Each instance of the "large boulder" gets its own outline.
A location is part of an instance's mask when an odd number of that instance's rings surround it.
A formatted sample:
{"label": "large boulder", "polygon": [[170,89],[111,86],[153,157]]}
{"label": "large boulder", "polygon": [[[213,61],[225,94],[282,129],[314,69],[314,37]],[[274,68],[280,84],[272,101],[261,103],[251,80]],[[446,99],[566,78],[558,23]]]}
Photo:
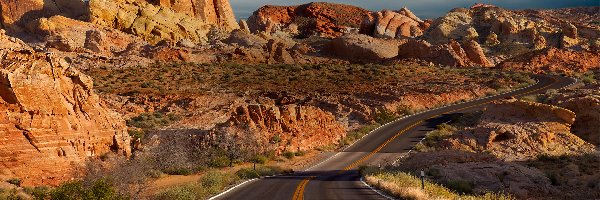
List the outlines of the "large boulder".
{"label": "large boulder", "polygon": [[[51,54],[35,53],[25,46],[20,47],[19,43],[15,43],[12,49],[0,49],[2,56],[0,60],[0,107],[3,111],[0,117],[0,167],[0,179],[5,180],[9,178],[20,178],[25,186],[40,185],[55,185],[72,179],[79,171],[84,169],[86,161],[90,158],[96,158],[107,153],[114,153],[126,156],[131,155],[130,138],[127,132],[125,122],[118,114],[108,109],[94,92],[92,79],[81,73],[73,67],[64,59]],[[1,43],[11,43],[7,36],[0,36]]]}
{"label": "large boulder", "polygon": [[398,48],[399,42],[397,41],[374,38],[366,35],[358,34],[348,34],[341,37],[335,38],[329,45],[328,49],[330,53],[339,57],[352,60],[381,61],[387,59],[398,57]]}
{"label": "large boulder", "polygon": [[[230,8],[224,9],[228,6],[222,3],[211,7],[207,4],[202,4],[203,11],[198,13],[199,18],[183,13],[176,12],[168,7],[162,6],[157,6],[146,2],[142,2],[126,0],[92,0],[89,2],[90,12],[90,19],[92,23],[118,29],[125,32],[136,35],[153,44],[163,40],[177,42],[185,39],[197,43],[207,42],[207,36],[212,29],[228,32],[235,29],[239,28],[236,22],[229,19],[233,15]],[[202,13],[212,17],[203,18]]]}
{"label": "large boulder", "polygon": [[409,10],[403,7],[400,11],[392,11],[386,10],[369,14],[362,22],[360,32],[364,34],[371,35],[378,38],[389,38],[391,39],[396,38],[400,39],[417,37],[422,35],[428,24],[417,17]]}
{"label": "large boulder", "polygon": [[29,22],[43,17],[48,17],[56,15],[61,15],[72,18],[77,18],[87,14],[87,9],[83,0],[21,0],[17,1],[11,0],[0,0],[0,4],[1,22],[3,27],[12,32],[21,32],[24,30],[24,26]]}
{"label": "large boulder", "polygon": [[154,2],[155,5],[171,8],[174,12],[183,13],[201,20],[206,23],[213,24],[217,25],[221,27],[226,27],[226,29],[231,30],[238,29],[239,27],[237,23],[231,6],[228,0],[183,0],[179,1],[165,0],[156,0],[148,2]]}

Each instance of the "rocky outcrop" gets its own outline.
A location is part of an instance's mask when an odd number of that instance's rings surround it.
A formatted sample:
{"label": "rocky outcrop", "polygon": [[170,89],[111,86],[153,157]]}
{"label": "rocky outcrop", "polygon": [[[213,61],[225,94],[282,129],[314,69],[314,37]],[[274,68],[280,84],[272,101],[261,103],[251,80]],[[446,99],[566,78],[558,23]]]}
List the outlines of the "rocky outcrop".
{"label": "rocky outcrop", "polygon": [[130,35],[114,29],[104,27],[81,21],[75,20],[61,16],[54,16],[49,18],[41,18],[28,24],[28,31],[40,36],[47,41],[46,47],[56,48],[62,51],[73,52],[90,52],[108,55],[112,55],[126,50],[129,45],[139,42],[139,38]]}
{"label": "rocky outcrop", "polygon": [[338,37],[352,29],[358,29],[362,21],[370,11],[357,7],[348,5],[331,3],[317,2],[312,3],[295,6],[273,6],[269,5],[261,7],[250,16],[247,22],[250,30],[254,33],[262,32],[271,33],[279,31],[290,32],[294,34],[292,30],[298,30],[300,36],[305,37],[312,35],[319,35],[325,37]]}
{"label": "rocky outcrop", "polygon": [[231,19],[233,15],[230,8],[225,8],[229,5],[223,2],[227,1],[219,1],[215,4],[205,3],[200,5],[204,7],[197,7],[198,11],[193,16],[183,13],[178,13],[167,7],[161,6],[156,6],[150,3],[127,0],[92,0],[89,2],[90,12],[90,19],[92,23],[117,29],[132,34],[136,35],[153,44],[163,40],[177,42],[185,39],[197,43],[207,42],[207,36],[212,29],[227,31],[239,28],[235,20]]}
{"label": "rocky outcrop", "polygon": [[0,7],[1,19],[2,26],[11,32],[23,32],[25,26],[29,22],[44,17],[48,17],[56,15],[61,15],[72,18],[76,18],[85,15],[87,11],[84,1],[80,0],[21,0],[17,1],[9,0],[0,0]]}
{"label": "rocky outcrop", "polygon": [[378,38],[401,39],[418,37],[422,35],[424,31],[429,25],[414,15],[411,11],[406,8],[402,8],[401,10],[397,11],[386,10],[369,14],[363,21],[361,25],[360,33],[370,35]]}
{"label": "rocky outcrop", "polygon": [[572,127],[572,132],[586,141],[597,146],[600,146],[600,126],[597,125],[600,124],[600,88],[596,86],[591,88],[572,90],[562,91],[559,93],[552,96],[549,103],[558,106],[568,109],[576,113],[577,116],[575,122]]}
{"label": "rocky outcrop", "polygon": [[468,66],[475,66],[475,65],[487,67],[492,65],[487,59],[480,45],[474,41],[465,41],[462,45],[455,41],[451,41],[449,44],[434,45],[422,40],[409,39],[406,43],[400,45],[398,56],[400,58],[414,58],[423,60],[438,64],[461,67]]}
{"label": "rocky outcrop", "polygon": [[0,106],[3,111],[0,117],[0,178],[19,178],[23,180],[23,185],[55,185],[63,181],[71,180],[77,171],[83,169],[86,159],[96,157],[112,152],[128,157],[131,153],[130,144],[130,138],[127,133],[124,120],[117,114],[109,110],[93,91],[93,84],[91,78],[81,73],[69,64],[65,59],[49,54],[36,53],[25,47],[11,41],[17,40],[1,35],[0,39],[2,44],[13,43],[12,49],[1,48],[0,71]]}
{"label": "rocky outcrop", "polygon": [[[424,39],[433,44],[442,44],[454,40],[461,41],[465,39],[473,39],[466,36],[477,34],[476,41],[492,40],[492,43],[517,44],[529,44],[530,48],[541,49],[542,43],[549,46],[557,47],[561,47],[561,41],[569,47],[578,43],[577,38],[577,28],[573,25],[568,23],[563,26],[564,22],[558,23],[549,23],[544,20],[552,20],[538,14],[542,11],[512,11],[493,6],[487,5],[485,6],[474,6],[469,9],[462,8],[458,8],[451,11],[444,16],[434,21],[430,28],[424,33]],[[565,35],[563,40],[561,34]],[[497,36],[489,36],[493,34]]]}
{"label": "rocky outcrop", "polygon": [[331,113],[322,110],[316,107],[292,104],[279,106],[262,104],[251,104],[249,105],[241,106],[237,108],[230,122],[235,125],[243,127],[247,127],[257,133],[258,138],[261,138],[264,144],[271,143],[276,145],[276,151],[280,153],[284,151],[291,151],[291,152],[312,150],[318,147],[333,144],[337,144],[346,134],[346,130],[336,119]]}
{"label": "rocky outcrop", "polygon": [[183,13],[201,20],[205,23],[217,25],[220,27],[223,27],[228,30],[233,30],[239,28],[235,18],[234,13],[228,0],[184,0],[180,1],[162,0],[152,0],[151,3],[153,2],[156,5],[169,8],[178,13]]}
{"label": "rocky outcrop", "polygon": [[556,72],[570,74],[574,72],[583,72],[600,68],[600,54],[588,51],[577,51],[553,48],[541,50],[532,52],[521,56],[506,60],[497,65],[497,68],[508,70],[525,70],[536,73],[552,72]]}
{"label": "rocky outcrop", "polygon": [[356,34],[348,34],[341,37],[336,38],[330,42],[328,49],[330,53],[339,57],[351,60],[381,61],[385,59],[389,59],[398,56],[398,48],[399,42],[397,41],[374,38],[366,35]]}
{"label": "rocky outcrop", "polygon": [[595,151],[594,146],[588,143],[571,133],[571,126],[575,121],[575,113],[566,109],[544,104],[512,100],[504,100],[496,103],[488,107],[484,112],[479,122],[473,129],[457,133],[443,143],[446,148],[455,149],[459,149],[477,152],[485,151],[505,161],[518,161],[535,159],[542,155],[552,155],[556,156],[568,154],[578,155]]}

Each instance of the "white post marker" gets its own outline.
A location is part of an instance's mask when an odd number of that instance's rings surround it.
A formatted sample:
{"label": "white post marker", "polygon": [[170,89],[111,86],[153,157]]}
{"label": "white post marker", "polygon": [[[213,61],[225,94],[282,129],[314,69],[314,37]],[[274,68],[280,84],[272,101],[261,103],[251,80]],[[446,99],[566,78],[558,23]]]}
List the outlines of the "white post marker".
{"label": "white post marker", "polygon": [[425,172],[423,171],[421,171],[420,176],[421,178],[422,188],[424,191],[424,182]]}

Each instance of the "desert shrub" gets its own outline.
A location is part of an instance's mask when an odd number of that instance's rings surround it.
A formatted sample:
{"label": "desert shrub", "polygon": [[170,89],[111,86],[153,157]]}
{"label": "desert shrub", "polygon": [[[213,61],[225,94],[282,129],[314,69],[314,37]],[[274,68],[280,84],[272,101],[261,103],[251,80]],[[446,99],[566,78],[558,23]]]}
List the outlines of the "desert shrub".
{"label": "desert shrub", "polygon": [[143,138],[145,134],[143,130],[135,130],[131,129],[127,131],[129,132],[128,133],[134,140],[137,139]]}
{"label": "desert shrub", "polygon": [[192,174],[192,171],[188,169],[182,168],[169,168],[162,171],[166,174],[173,175],[182,175],[187,176]]}
{"label": "desert shrub", "polygon": [[46,186],[37,186],[35,187],[27,187],[24,189],[25,193],[29,194],[35,200],[42,200],[46,199],[49,195],[52,189]]}
{"label": "desert shrub", "polygon": [[469,194],[473,192],[474,184],[472,181],[458,180],[450,180],[446,182],[445,186],[446,186],[456,192],[462,194]]}
{"label": "desert shrub", "polygon": [[231,162],[229,158],[225,155],[218,155],[210,159],[209,164],[210,167],[220,168],[227,167],[229,166]]}
{"label": "desert shrub", "polygon": [[380,124],[385,124],[394,121],[397,117],[396,115],[391,112],[388,111],[384,109],[385,110],[375,112],[374,117],[375,121]]}
{"label": "desert shrub", "polygon": [[408,116],[409,115],[415,114],[416,112],[412,107],[405,105],[400,105],[399,107],[398,105],[396,112],[402,115]]}
{"label": "desert shrub", "polygon": [[275,144],[279,143],[280,141],[281,143],[281,139],[279,134],[275,135],[270,138],[270,143]]}
{"label": "desert shrub", "polygon": [[260,177],[260,175],[257,171],[252,168],[243,168],[239,170],[235,173],[235,174],[242,179],[251,179]]}
{"label": "desert shrub", "polygon": [[228,186],[232,184],[233,184],[239,180],[239,177],[234,174],[231,174],[223,172],[213,171],[209,171],[211,172],[208,172],[201,178],[200,183],[201,186],[206,189],[206,193],[210,195],[211,194],[216,194],[218,193]]}
{"label": "desert shrub", "polygon": [[196,184],[187,184],[189,185],[184,185],[172,187],[165,190],[156,195],[154,199],[161,200],[171,199],[176,200],[191,200],[200,199],[202,198],[198,198],[203,194],[202,192],[202,188]]}
{"label": "desert shrub", "polygon": [[7,182],[18,187],[20,187],[22,182],[22,180],[18,178],[12,178],[6,181]]}
{"label": "desert shrub", "polygon": [[297,156],[303,156],[307,153],[304,151],[298,151],[294,153],[296,157]]}
{"label": "desert shrub", "polygon": [[259,164],[266,164],[268,162],[269,158],[265,156],[261,155],[259,155],[255,156],[252,160],[252,162]]}
{"label": "desert shrub", "polygon": [[282,153],[282,157],[283,156],[288,159],[293,159],[295,157],[295,153],[294,152],[286,151]]}
{"label": "desert shrub", "polygon": [[142,114],[127,121],[127,125],[131,127],[135,127],[145,129],[156,129],[154,128],[165,126],[172,123],[173,122],[179,120],[179,117],[171,113],[167,114],[166,114],[159,112],[155,112],[153,113],[142,113]]}
{"label": "desert shrub", "polygon": [[129,199],[129,198],[118,193],[109,182],[103,179],[98,179],[88,186],[85,186],[82,181],[78,181],[68,182],[63,184],[51,191],[49,195],[51,199],[71,200],[92,199],[107,199],[116,200],[125,199]]}

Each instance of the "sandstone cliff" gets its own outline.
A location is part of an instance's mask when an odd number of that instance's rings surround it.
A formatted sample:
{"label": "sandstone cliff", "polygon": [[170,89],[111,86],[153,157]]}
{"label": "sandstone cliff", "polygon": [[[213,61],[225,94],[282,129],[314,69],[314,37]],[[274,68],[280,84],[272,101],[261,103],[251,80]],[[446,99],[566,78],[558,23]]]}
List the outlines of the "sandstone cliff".
{"label": "sandstone cliff", "polygon": [[566,50],[554,48],[549,48],[542,50],[536,51],[514,58],[506,60],[497,65],[497,68],[508,70],[523,70],[530,71],[535,73],[554,72],[569,74],[576,72],[584,72],[590,70],[600,69],[600,53],[591,51],[580,51]]}
{"label": "sandstone cliff", "polygon": [[397,11],[386,10],[369,14],[363,21],[360,28],[360,33],[374,36],[380,38],[396,38],[400,39],[417,37],[423,34],[424,30],[428,28],[429,24],[420,19],[409,10],[406,8],[402,8],[401,10]]}
{"label": "sandstone cliff", "polygon": [[81,17],[88,13],[84,2],[81,0],[21,0],[17,1],[9,0],[1,0],[0,3],[1,23],[4,28],[11,32],[22,32],[27,24],[28,22],[44,17],[48,17],[56,15],[61,15],[72,18],[76,18]]}
{"label": "sandstone cliff", "polygon": [[[178,3],[170,4],[166,4],[168,6],[160,6],[165,4],[161,3],[157,6],[150,3],[130,0],[91,0],[89,3],[90,15],[90,19],[92,23],[117,29],[140,37],[153,44],[163,40],[177,42],[185,39],[190,40],[195,43],[207,42],[207,36],[212,29],[216,30],[229,31],[239,28],[233,17],[232,11],[227,1],[212,1],[200,3],[194,12],[182,10]],[[168,7],[173,7],[183,12],[177,12]]]}
{"label": "sandstone cliff", "polygon": [[[49,54],[35,53],[25,46],[19,45],[15,39],[0,34],[0,40],[3,45],[0,54],[1,77],[0,94],[1,98],[0,103],[3,113],[0,117],[0,167],[0,178],[22,178],[24,185],[31,185],[46,184],[54,185],[72,178],[78,169],[82,168],[86,159],[112,152],[127,156],[131,154],[129,137],[124,121],[115,113],[106,108],[97,95],[93,93],[93,84],[91,78],[81,73],[69,64],[68,60]],[[7,44],[13,44],[10,48],[6,48]]]}

